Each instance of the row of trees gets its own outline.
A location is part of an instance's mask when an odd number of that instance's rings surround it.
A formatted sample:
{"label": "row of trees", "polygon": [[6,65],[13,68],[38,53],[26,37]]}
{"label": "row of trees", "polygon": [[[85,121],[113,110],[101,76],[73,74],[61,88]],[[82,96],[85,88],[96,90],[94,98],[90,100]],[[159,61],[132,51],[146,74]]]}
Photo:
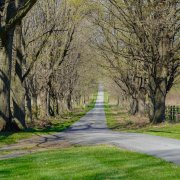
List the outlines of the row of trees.
{"label": "row of trees", "polygon": [[[101,1],[79,0],[2,0],[0,3],[0,115],[0,124],[3,124],[3,130],[9,130],[13,129],[13,121],[19,121],[25,129],[27,120],[33,121],[34,118],[56,115],[65,110],[72,110],[74,105],[83,101],[85,103],[87,96],[93,92],[96,86],[97,76],[97,63],[105,69],[104,74],[111,78],[121,91],[122,99],[128,99],[131,114],[141,113],[149,115],[150,122],[157,123],[164,121],[165,117],[165,104],[166,96],[179,76],[180,65],[179,54],[180,47],[179,30],[180,26],[179,15],[180,6],[178,0],[168,0],[164,1],[154,0],[105,0]],[[96,61],[98,56],[100,61]]]}
{"label": "row of trees", "polygon": [[178,0],[165,0],[167,1],[151,0],[148,1],[144,0],[105,0],[98,3],[99,7],[99,10],[92,14],[92,21],[96,29],[96,36],[92,37],[93,44],[98,50],[99,55],[106,61],[101,63],[101,66],[105,69],[107,74],[121,90],[123,95],[128,99],[130,107],[129,107],[131,114],[142,113],[148,113],[150,122],[157,123],[162,123],[165,119],[165,102],[167,94],[175,83],[180,73],[180,54],[179,56],[180,44],[179,32],[180,24],[179,18],[180,16],[180,5]]}
{"label": "row of trees", "polygon": [[76,104],[85,103],[89,95],[93,93],[96,86],[96,81],[93,76],[89,76],[88,70],[92,72],[93,68],[89,68],[88,51],[86,51],[86,42],[88,38],[83,36],[82,29],[82,25],[88,10],[85,1],[57,0],[29,0],[25,1],[21,0],[13,1],[5,0],[0,4],[1,10],[1,27],[0,35],[1,39],[0,82],[0,123],[3,124],[3,130],[13,130],[13,122],[18,121],[25,129],[27,120],[31,121],[35,118],[41,117],[45,118],[51,115],[57,115],[65,110],[71,111]]}
{"label": "row of trees", "polygon": [[[6,125],[6,127],[10,127],[11,121],[10,101],[11,81],[11,75],[12,59],[13,41],[15,34],[15,30],[17,34],[17,50],[18,48],[18,42],[19,28],[22,20],[34,5],[35,4],[37,0],[29,0],[23,1],[19,0],[15,1],[11,0],[3,0],[1,1],[0,2],[0,13],[1,11],[0,18],[0,118]],[[18,53],[16,50],[16,59],[18,59]]]}

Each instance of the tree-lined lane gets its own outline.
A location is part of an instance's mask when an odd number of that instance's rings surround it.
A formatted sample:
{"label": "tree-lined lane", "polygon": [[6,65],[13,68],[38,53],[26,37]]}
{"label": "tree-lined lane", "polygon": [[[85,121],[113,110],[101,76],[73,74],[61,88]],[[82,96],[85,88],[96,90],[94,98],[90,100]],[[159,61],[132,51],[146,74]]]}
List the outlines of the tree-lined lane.
{"label": "tree-lined lane", "polygon": [[106,122],[106,118],[104,110],[104,94],[103,89],[104,88],[100,87],[95,108],[89,112],[78,122],[72,125],[69,129],[62,133],[58,133],[53,135],[44,136],[34,139],[21,140],[18,144],[13,145],[1,148],[0,152],[10,150],[13,152],[8,155],[1,156],[1,159],[5,158],[11,158],[21,156],[28,153],[31,153],[31,151],[25,150],[20,152],[20,148],[21,149],[29,144],[32,146],[38,146],[45,145],[53,147],[54,146],[61,143],[68,142],[72,144],[85,145],[91,145],[106,144],[113,145],[130,150],[155,156],[164,159],[164,160],[178,164],[180,164],[180,140],[170,139],[171,138],[166,138],[144,134],[133,133],[115,132],[107,128]]}

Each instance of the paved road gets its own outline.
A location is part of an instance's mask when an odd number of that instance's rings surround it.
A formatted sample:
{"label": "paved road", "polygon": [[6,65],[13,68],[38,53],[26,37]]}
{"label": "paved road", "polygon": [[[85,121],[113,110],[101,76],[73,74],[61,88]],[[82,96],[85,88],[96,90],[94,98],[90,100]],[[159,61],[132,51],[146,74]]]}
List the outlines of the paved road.
{"label": "paved road", "polygon": [[[98,96],[95,108],[86,114],[81,120],[74,124],[65,132],[52,135],[48,136],[44,136],[36,139],[32,139],[26,140],[21,141],[21,144],[25,144],[30,143],[28,144],[40,145],[46,143],[51,146],[55,144],[67,141],[73,144],[86,145],[109,144],[113,145],[130,150],[139,152],[158,157],[173,163],[180,164],[180,140],[178,140],[149,135],[144,134],[132,133],[128,133],[114,132],[108,129],[106,123],[106,119],[104,109],[104,93],[102,87],[100,87]],[[20,156],[27,153],[27,151],[18,152],[13,154],[3,156],[2,158],[8,158]],[[0,152],[4,150],[16,149],[18,145],[14,145],[0,148]]]}

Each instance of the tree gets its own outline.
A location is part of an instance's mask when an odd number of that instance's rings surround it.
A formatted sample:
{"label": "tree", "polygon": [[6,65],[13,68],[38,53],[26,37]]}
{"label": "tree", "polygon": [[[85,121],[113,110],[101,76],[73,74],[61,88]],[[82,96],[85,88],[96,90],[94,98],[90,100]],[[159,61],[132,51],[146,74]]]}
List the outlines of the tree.
{"label": "tree", "polygon": [[[104,52],[111,53],[111,61],[115,61],[117,65],[120,61],[124,61],[132,67],[138,69],[128,78],[133,79],[130,83],[131,87],[140,79],[144,84],[139,90],[139,87],[135,88],[140,95],[141,93],[140,89],[142,89],[148,96],[148,105],[150,122],[157,123],[163,122],[165,118],[165,100],[167,94],[173,85],[174,81],[179,74],[179,19],[178,21],[179,13],[179,1],[142,1],[111,0],[100,2],[103,12],[95,16],[96,23],[100,28],[103,35],[101,40],[97,39],[101,44],[106,40],[105,44],[100,47]],[[126,70],[129,75],[132,71]],[[117,77],[122,81],[121,75]]]}
{"label": "tree", "polygon": [[6,0],[2,0],[0,3],[0,9],[1,13],[0,22],[0,56],[1,61],[0,66],[0,120],[4,122],[4,128],[7,129],[11,129],[11,123],[10,102],[10,97],[11,77],[12,55],[13,40],[14,34],[14,30],[16,26],[26,15],[34,5],[37,1],[38,0],[27,0],[23,2],[22,6],[18,6],[18,4],[22,1]]}

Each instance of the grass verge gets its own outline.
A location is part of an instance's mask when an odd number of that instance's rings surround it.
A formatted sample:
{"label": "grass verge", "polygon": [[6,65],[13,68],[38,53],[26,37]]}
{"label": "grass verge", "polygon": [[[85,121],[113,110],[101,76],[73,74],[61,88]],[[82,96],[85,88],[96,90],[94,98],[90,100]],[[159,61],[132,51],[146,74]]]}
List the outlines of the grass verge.
{"label": "grass verge", "polygon": [[149,122],[146,118],[139,116],[132,116],[128,114],[128,112],[121,107],[122,108],[115,106],[109,105],[107,99],[107,94],[105,94],[105,111],[107,120],[107,124],[110,129],[117,131],[122,131],[140,133],[150,134],[153,135],[167,137],[176,139],[180,139],[180,123],[168,123],[168,122],[157,125],[153,125],[149,123]]}
{"label": "grass verge", "polygon": [[43,127],[39,128],[39,127],[32,128],[28,128],[27,130],[19,132],[0,132],[0,147],[4,145],[15,143],[20,140],[32,137],[32,136],[39,135],[51,134],[53,133],[60,132],[68,128],[82,117],[89,111],[93,108],[94,108],[97,96],[97,93],[93,98],[90,104],[85,107],[77,108],[72,112],[65,113],[62,115],[58,117],[49,119],[48,121],[51,122],[51,125],[47,127]]}
{"label": "grass verge", "polygon": [[125,150],[121,150],[115,147],[107,146],[95,146],[93,147],[76,147],[58,150],[48,151],[25,156],[24,157],[0,161],[0,179],[7,179],[9,180],[20,179],[18,180],[25,179],[29,180],[34,179],[38,180],[43,179],[53,180],[68,179],[81,179],[88,180],[95,179],[99,180],[106,179],[144,179],[148,180],[150,179],[155,180],[164,179],[180,179],[180,166],[175,165],[164,161],[163,160],[146,155],[127,151]]}

